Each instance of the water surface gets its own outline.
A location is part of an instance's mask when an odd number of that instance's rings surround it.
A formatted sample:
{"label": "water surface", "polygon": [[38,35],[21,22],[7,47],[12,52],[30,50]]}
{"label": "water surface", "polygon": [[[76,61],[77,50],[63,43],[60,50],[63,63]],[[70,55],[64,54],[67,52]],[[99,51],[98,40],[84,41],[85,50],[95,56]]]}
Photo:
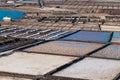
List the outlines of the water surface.
{"label": "water surface", "polygon": [[0,20],[2,20],[4,19],[2,18],[7,16],[12,18],[13,19],[18,19],[26,15],[24,14],[26,13],[19,11],[13,10],[1,9],[0,10]]}

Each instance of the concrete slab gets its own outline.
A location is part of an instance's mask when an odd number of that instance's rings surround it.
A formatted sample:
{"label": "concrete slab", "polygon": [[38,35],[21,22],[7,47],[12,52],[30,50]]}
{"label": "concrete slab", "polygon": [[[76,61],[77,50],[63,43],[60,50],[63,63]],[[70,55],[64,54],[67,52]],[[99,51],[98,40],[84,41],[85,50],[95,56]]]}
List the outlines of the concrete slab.
{"label": "concrete slab", "polygon": [[29,51],[38,52],[42,52],[55,54],[68,55],[79,56],[83,56],[94,50],[99,48],[103,46],[104,44],[90,43],[79,42],[65,41],[52,41],[54,42],[49,42],[44,44],[40,44],[40,45],[25,49],[24,51]]}
{"label": "concrete slab", "polygon": [[32,75],[43,75],[65,64],[70,62],[75,59],[77,58],[75,57],[70,57],[62,56],[48,55],[40,54],[36,54],[21,52],[14,52],[14,54],[4,57],[0,58],[0,71],[15,73],[23,74]]}
{"label": "concrete slab", "polygon": [[64,77],[79,78],[83,79],[96,80],[113,80],[120,71],[120,61],[114,60],[101,59],[97,58],[92,58],[88,57],[88,58],[83,59],[85,60],[80,61],[65,69],[61,71],[54,74],[53,76],[60,76]]}

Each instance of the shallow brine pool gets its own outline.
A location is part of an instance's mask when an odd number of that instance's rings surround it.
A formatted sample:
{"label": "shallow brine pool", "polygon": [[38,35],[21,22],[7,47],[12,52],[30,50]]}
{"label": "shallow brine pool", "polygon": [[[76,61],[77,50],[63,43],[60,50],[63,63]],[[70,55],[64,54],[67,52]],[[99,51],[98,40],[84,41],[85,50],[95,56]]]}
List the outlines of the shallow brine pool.
{"label": "shallow brine pool", "polygon": [[14,19],[12,20],[21,18],[26,15],[24,14],[26,13],[19,11],[13,10],[1,9],[0,10],[0,20],[4,20],[2,19],[7,16],[7,17],[11,17],[11,19]]}

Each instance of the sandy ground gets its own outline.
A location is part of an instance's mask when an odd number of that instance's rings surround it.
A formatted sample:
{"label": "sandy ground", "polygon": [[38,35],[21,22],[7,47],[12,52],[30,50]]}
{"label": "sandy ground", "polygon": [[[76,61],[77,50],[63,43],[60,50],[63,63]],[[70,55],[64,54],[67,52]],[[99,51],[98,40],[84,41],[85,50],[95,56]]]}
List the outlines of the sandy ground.
{"label": "sandy ground", "polygon": [[45,11],[43,10],[47,11],[45,10],[50,11],[67,11],[74,12],[72,10],[64,9],[57,8],[53,7],[49,8],[50,7],[45,7],[41,9],[40,7],[40,11],[41,10]]}
{"label": "sandy ground", "polygon": [[99,48],[105,44],[88,43],[81,42],[77,42],[63,41],[52,41],[54,42],[44,43],[46,44],[41,44],[37,46],[26,49],[24,50],[26,51],[41,52],[52,53],[57,54],[72,55],[77,56],[81,56],[85,55],[94,50],[98,48]]}
{"label": "sandy ground", "polygon": [[104,13],[98,13],[100,14],[96,13],[91,13],[87,14],[89,13],[83,13],[85,14],[81,14],[81,16],[96,16],[102,18],[100,19],[105,19],[105,16],[108,16],[110,14]]}
{"label": "sandy ground", "polygon": [[35,54],[30,53],[32,54],[27,53],[29,54],[22,52],[15,52],[15,53],[9,56],[4,57],[0,58],[0,71],[10,72],[15,73],[23,74],[38,75],[43,75],[50,71],[51,71],[71,61],[75,59],[76,59],[76,57],[72,57],[58,56],[51,55]]}
{"label": "sandy ground", "polygon": [[120,45],[116,45],[115,44],[111,45],[97,52],[90,56],[102,57],[109,58],[111,58],[120,59]]}
{"label": "sandy ground", "polygon": [[120,31],[120,27],[119,26],[115,26],[105,25],[101,25],[101,30],[104,31]]}
{"label": "sandy ground", "polygon": [[0,76],[0,80],[31,80],[33,79],[28,79],[20,78],[12,77]]}
{"label": "sandy ground", "polygon": [[66,77],[79,78],[93,80],[113,80],[120,71],[120,61],[110,60],[103,59],[91,58],[85,58],[85,59],[77,63],[76,63],[69,67],[59,72],[54,74],[54,76],[61,76]]}

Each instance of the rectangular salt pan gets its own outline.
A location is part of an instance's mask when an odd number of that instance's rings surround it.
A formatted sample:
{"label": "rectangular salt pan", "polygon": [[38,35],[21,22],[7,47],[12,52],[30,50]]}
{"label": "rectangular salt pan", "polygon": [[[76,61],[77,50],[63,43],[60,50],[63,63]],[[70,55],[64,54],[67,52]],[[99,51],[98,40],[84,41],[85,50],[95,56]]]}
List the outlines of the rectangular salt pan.
{"label": "rectangular salt pan", "polygon": [[79,40],[77,41],[81,40],[79,41],[85,41],[98,42],[108,42],[108,41],[110,37],[110,33],[108,32],[99,32],[85,31],[80,31],[78,32],[62,39],[67,40]]}
{"label": "rectangular salt pan", "polygon": [[105,48],[91,55],[91,56],[100,57],[109,58],[120,59],[120,45],[116,45],[115,44],[108,46]]}
{"label": "rectangular salt pan", "polygon": [[24,51],[28,51],[39,52],[50,53],[55,54],[68,55],[79,56],[83,56],[87,54],[92,51],[94,51],[94,50],[99,48],[103,46],[104,44],[90,43],[78,42],[64,41],[52,41],[54,42],[50,42],[43,44],[41,44],[37,46],[25,49]]}
{"label": "rectangular salt pan", "polygon": [[33,75],[37,76],[35,75],[43,75],[63,65],[70,62],[75,59],[77,58],[75,57],[71,57],[59,56],[51,55],[35,54],[29,53],[19,52],[15,52],[14,54],[4,57],[0,58],[0,71],[4,72],[17,73],[22,74]]}
{"label": "rectangular salt pan", "polygon": [[119,74],[120,70],[120,61],[114,60],[101,59],[97,58],[85,58],[85,59],[76,63],[65,69],[54,74],[53,76],[60,76],[64,77],[77,78],[83,79],[96,80],[112,80]]}
{"label": "rectangular salt pan", "polygon": [[110,42],[115,42],[120,43],[120,32],[114,32],[113,35],[112,41]]}
{"label": "rectangular salt pan", "polygon": [[120,38],[120,32],[114,32],[113,34],[113,38]]}

